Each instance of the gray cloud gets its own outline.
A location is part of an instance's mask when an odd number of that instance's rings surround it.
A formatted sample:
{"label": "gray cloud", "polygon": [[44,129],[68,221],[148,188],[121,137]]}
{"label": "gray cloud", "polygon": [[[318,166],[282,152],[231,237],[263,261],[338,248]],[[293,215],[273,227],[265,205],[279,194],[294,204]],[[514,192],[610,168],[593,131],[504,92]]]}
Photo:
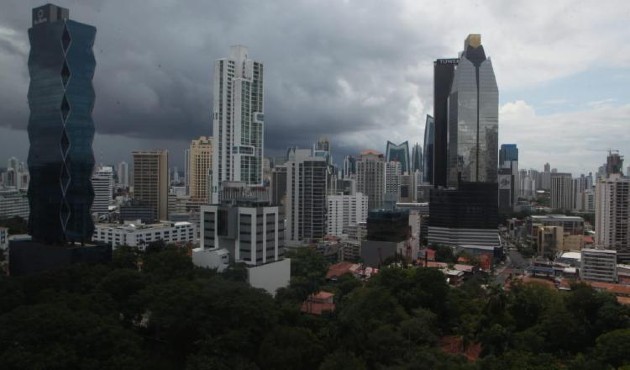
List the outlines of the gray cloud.
{"label": "gray cloud", "polygon": [[[329,136],[338,150],[336,157],[368,147],[383,150],[386,141],[421,141],[425,115],[432,110],[432,62],[435,58],[456,56],[466,34],[477,31],[486,34],[487,50],[493,59],[501,89],[503,80],[513,86],[562,76],[587,67],[594,59],[578,49],[564,66],[556,60],[554,69],[544,58],[567,43],[565,50],[572,50],[569,38],[575,33],[583,45],[591,40],[571,22],[584,22],[586,12],[572,11],[570,20],[558,16],[566,12],[566,4],[545,8],[545,18],[528,25],[540,3],[528,2],[506,8],[500,1],[477,4],[391,1],[385,2],[376,0],[348,1],[333,0],[311,1],[280,0],[267,2],[204,0],[135,2],[119,0],[63,0],[55,2],[70,9],[71,19],[97,26],[95,49],[97,66],[94,82],[97,97],[94,115],[103,155],[115,160],[134,149],[127,146],[166,145],[178,154],[191,138],[210,134],[211,126],[213,64],[215,59],[227,56],[231,44],[242,44],[249,47],[251,57],[265,63],[266,152],[271,154],[283,152],[287,146],[307,147],[321,135]],[[0,127],[24,130],[28,119],[26,99],[28,76],[26,65],[31,7],[42,5],[40,1],[4,0],[0,17]],[[532,49],[544,36],[549,33],[559,40],[550,48]],[[598,10],[593,25],[610,12]],[[519,67],[537,78],[519,77]],[[484,19],[482,26],[474,19]]]}

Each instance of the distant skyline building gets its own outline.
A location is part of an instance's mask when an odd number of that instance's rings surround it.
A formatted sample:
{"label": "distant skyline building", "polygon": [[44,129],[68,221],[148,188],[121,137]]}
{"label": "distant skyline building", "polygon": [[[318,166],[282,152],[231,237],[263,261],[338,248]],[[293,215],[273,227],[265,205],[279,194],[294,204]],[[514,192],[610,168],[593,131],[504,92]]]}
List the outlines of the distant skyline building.
{"label": "distant skyline building", "polygon": [[573,186],[572,175],[569,173],[557,173],[550,173],[551,184],[550,197],[550,205],[553,210],[570,211],[573,209]]}
{"label": "distant skyline building", "polygon": [[417,143],[412,147],[411,156],[411,172],[409,173],[415,173],[416,171],[420,171],[420,173],[423,169],[423,155],[422,148],[419,143]]}
{"label": "distant skyline building", "polygon": [[90,213],[94,196],[91,180],[94,163],[92,144],[95,130],[92,118],[95,96],[92,81],[96,64],[92,48],[96,32],[96,27],[74,21],[69,19],[69,10],[50,4],[32,9],[32,26],[28,31],[31,48],[28,60],[30,80],[28,95],[30,115],[27,129],[30,143],[28,165],[31,178],[28,194],[30,206],[29,231],[34,241],[55,244],[79,242],[83,244],[91,241],[94,226]]}
{"label": "distant skyline building", "polygon": [[351,155],[347,155],[344,159],[342,174],[343,179],[344,178],[350,178],[356,175],[357,171],[357,169],[356,165],[357,159]]}
{"label": "distant skyline building", "polygon": [[242,182],[250,186],[263,186],[264,124],[263,64],[248,58],[248,51],[245,46],[231,46],[230,57],[220,59],[215,62],[214,71],[213,135],[214,139],[212,169],[212,203],[218,203],[221,184],[225,182]]}
{"label": "distant skyline building", "polygon": [[104,166],[99,168],[92,177],[92,181],[94,192],[94,199],[91,211],[92,214],[107,214],[110,203],[112,199],[114,183],[113,174],[113,167]]}
{"label": "distant skyline building", "polygon": [[123,161],[118,164],[117,169],[117,173],[118,185],[124,188],[128,188],[130,186],[129,177],[129,166],[127,162]]}
{"label": "distant skyline building", "polygon": [[164,150],[158,150],[154,151],[136,151],[132,152],[133,158],[133,182],[134,180],[133,194],[134,200],[141,202],[143,205],[151,207],[154,211],[154,219],[159,220],[168,220],[168,202],[169,182],[168,159],[168,151]]}
{"label": "distant skyline building", "polygon": [[409,160],[410,156],[408,140],[402,143],[397,145],[387,140],[386,151],[386,162],[399,162],[401,166],[400,167],[400,174],[410,173],[410,164]]}
{"label": "distant skyline building", "polygon": [[208,202],[210,194],[209,182],[210,174],[212,167],[212,156],[213,152],[212,137],[201,136],[199,139],[192,140],[188,153],[189,157],[187,160],[189,164],[188,173],[188,177],[186,181],[191,199],[198,202]]}
{"label": "distant skyline building", "polygon": [[369,210],[381,208],[383,205],[383,199],[385,191],[385,159],[383,154],[373,150],[366,150],[361,153],[357,162],[357,192],[360,192],[368,196],[368,202]]}
{"label": "distant skyline building", "polygon": [[423,181],[433,185],[434,171],[434,159],[435,127],[435,122],[433,116],[427,115],[426,119],[424,135],[424,139],[423,172]]}
{"label": "distant skyline building", "polygon": [[518,149],[516,144],[502,144],[499,153],[499,167],[504,166],[504,163],[510,161],[518,161]]}

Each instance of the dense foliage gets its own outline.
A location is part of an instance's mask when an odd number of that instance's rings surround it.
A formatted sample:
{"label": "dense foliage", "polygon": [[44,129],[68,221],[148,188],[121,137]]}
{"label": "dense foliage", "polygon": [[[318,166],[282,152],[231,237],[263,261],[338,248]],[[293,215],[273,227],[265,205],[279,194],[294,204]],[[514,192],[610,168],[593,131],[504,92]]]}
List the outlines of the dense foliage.
{"label": "dense foliage", "polygon": [[[559,292],[536,284],[513,285],[509,293],[496,286],[485,287],[475,278],[458,288],[448,287],[440,271],[423,268],[384,268],[366,284],[346,274],[333,283],[325,281],[326,261],[312,250],[306,249],[291,254],[293,275],[290,286],[279,291],[275,298],[242,282],[246,273],[242,266],[234,266],[227,274],[219,275],[209,270],[195,268],[186,253],[172,247],[157,246],[142,254],[128,247],[116,250],[111,264],[106,266],[76,266],[40,275],[21,278],[0,277],[0,368],[11,369],[307,369],[608,369],[630,364],[630,330],[628,310],[608,294],[597,292],[585,285],[576,285],[571,292]],[[300,304],[309,294],[321,289],[335,292],[336,312],[317,317],[300,314]],[[465,345],[481,344],[481,358],[473,363],[461,355],[447,354],[440,349],[441,338],[453,335],[461,337]]]}

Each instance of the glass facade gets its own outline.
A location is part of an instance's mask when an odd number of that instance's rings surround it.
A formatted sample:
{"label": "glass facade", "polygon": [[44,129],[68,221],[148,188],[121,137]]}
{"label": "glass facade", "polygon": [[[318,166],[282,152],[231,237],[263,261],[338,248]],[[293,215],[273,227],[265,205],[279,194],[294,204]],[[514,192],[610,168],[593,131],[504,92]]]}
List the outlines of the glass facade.
{"label": "glass facade", "polygon": [[409,150],[409,146],[407,141],[397,145],[389,141],[388,140],[386,148],[386,162],[399,162],[401,165],[401,173],[410,173]]}
{"label": "glass facade", "polygon": [[423,157],[424,164],[423,169],[425,183],[433,184],[434,153],[435,133],[435,122],[433,116],[427,115],[425,126],[424,139],[424,159]]}
{"label": "glass facade", "polygon": [[499,153],[499,165],[501,166],[507,161],[518,161],[518,149],[516,144],[502,144]]}
{"label": "glass facade", "polygon": [[412,150],[411,163],[411,170],[414,174],[417,171],[422,171],[423,167],[423,156],[422,149],[419,143],[417,143],[413,146]]}
{"label": "glass facade", "polygon": [[28,99],[30,110],[28,129],[30,144],[28,163],[31,180],[28,192],[30,208],[29,231],[34,240],[52,244],[68,242],[90,242],[94,228],[90,213],[94,195],[91,180],[94,164],[92,145],[95,130],[92,115],[95,97],[92,81],[96,64],[92,48],[96,32],[95,27],[69,20],[67,10],[49,4],[33,10],[33,27],[29,29],[31,49],[28,61],[30,80]]}
{"label": "glass facade", "polygon": [[498,90],[491,62],[486,56],[479,35],[470,35],[467,40],[454,75],[451,91],[448,102],[448,135],[447,139],[448,153],[447,171],[448,175],[447,181],[449,186],[456,187],[461,182],[497,182],[498,146]]}
{"label": "glass facade", "polygon": [[433,157],[433,163],[430,183],[437,187],[443,187],[447,185],[447,147],[448,125],[448,100],[456,67],[460,59],[453,58],[451,59],[439,59],[434,62],[434,117],[435,127]]}

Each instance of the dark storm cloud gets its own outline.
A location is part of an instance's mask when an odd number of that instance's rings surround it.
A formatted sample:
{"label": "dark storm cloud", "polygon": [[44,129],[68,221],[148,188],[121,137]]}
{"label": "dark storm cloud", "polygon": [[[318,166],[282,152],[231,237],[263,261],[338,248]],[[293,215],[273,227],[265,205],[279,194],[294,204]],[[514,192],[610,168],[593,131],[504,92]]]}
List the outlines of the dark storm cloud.
{"label": "dark storm cloud", "polygon": [[[197,136],[210,134],[211,126],[213,64],[215,59],[228,56],[230,44],[248,45],[250,57],[265,63],[266,150],[282,150],[291,145],[308,146],[321,135],[333,136],[404,123],[407,119],[405,112],[411,98],[406,91],[398,91],[389,87],[404,80],[405,68],[422,60],[422,38],[397,23],[400,10],[396,5],[386,6],[377,1],[347,2],[335,1],[299,2],[291,0],[259,3],[247,1],[155,1],[150,4],[118,0],[94,1],[58,1],[59,5],[70,8],[70,18],[98,27],[94,49],[97,65],[94,83],[97,95],[94,117],[98,133],[144,139],[189,140]],[[24,102],[28,85],[28,75],[24,73],[28,49],[27,29],[30,25],[30,9],[41,3],[11,1],[0,16],[0,27],[13,32],[0,38],[0,52],[13,63],[3,68],[3,85],[20,86],[19,96],[21,110],[0,121],[2,126],[25,129],[28,115]],[[4,118],[8,105],[1,105],[0,112]],[[425,63],[430,63],[431,56],[425,55]],[[9,73],[4,68],[14,68],[15,73]]]}

